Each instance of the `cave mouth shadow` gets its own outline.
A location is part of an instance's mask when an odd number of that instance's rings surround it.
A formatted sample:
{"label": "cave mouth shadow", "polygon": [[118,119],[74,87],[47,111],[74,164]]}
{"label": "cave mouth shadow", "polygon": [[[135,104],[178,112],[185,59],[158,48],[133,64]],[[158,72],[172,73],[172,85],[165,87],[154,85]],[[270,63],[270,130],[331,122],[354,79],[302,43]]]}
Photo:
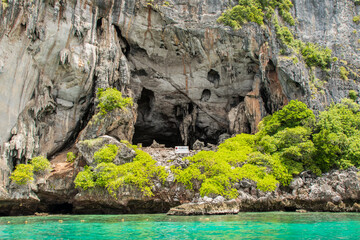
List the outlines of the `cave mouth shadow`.
{"label": "cave mouth shadow", "polygon": [[137,101],[138,107],[138,113],[137,120],[135,124],[135,129],[132,142],[135,144],[140,144],[144,147],[148,147],[152,144],[154,140],[159,144],[163,144],[167,147],[173,147],[183,145],[178,124],[175,120],[175,115],[173,119],[170,119],[160,112],[156,112],[154,109],[155,100],[155,96],[154,92],[148,89],[143,88],[139,100]]}

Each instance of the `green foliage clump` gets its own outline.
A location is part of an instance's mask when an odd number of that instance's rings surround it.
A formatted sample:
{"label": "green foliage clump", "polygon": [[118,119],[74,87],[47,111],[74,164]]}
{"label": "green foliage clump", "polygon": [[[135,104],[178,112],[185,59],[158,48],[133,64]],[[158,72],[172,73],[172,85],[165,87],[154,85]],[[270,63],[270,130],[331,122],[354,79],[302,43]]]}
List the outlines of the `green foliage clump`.
{"label": "green foliage clump", "polygon": [[273,21],[277,36],[279,40],[287,46],[292,48],[296,51],[299,51],[302,55],[304,60],[309,67],[315,66],[320,67],[324,69],[328,68],[335,59],[331,57],[332,52],[329,48],[325,47],[325,48],[313,43],[305,43],[299,40],[295,40],[293,35],[291,31],[286,27],[280,25],[276,17],[275,17]]}
{"label": "green foliage clump", "polygon": [[118,153],[119,149],[119,147],[114,144],[108,144],[106,145],[94,153],[94,159],[97,163],[101,163],[103,162],[108,163],[113,162],[113,161]]}
{"label": "green foliage clump", "polygon": [[347,71],[347,69],[343,66],[341,66],[340,69],[340,77],[344,80],[348,80],[349,71]]}
{"label": "green foliage clump", "polygon": [[33,176],[34,174],[33,172],[34,168],[32,165],[28,164],[18,164],[15,169],[12,173],[10,177],[10,179],[14,181],[16,184],[20,185],[24,185],[33,180]]}
{"label": "green foliage clump", "polygon": [[41,174],[52,169],[50,163],[45,157],[41,156],[36,156],[38,157],[35,157],[30,160],[30,164],[18,164],[15,169],[12,173],[10,177],[16,184],[21,185],[27,184],[28,182],[33,180],[34,173]]}
{"label": "green foliage clump", "polygon": [[8,6],[9,2],[8,4],[8,0],[2,0],[2,7],[4,11]]}
{"label": "green foliage clump", "polygon": [[72,152],[68,152],[67,155],[67,160],[65,161],[72,163],[73,163],[76,158],[76,155]]}
{"label": "green foliage clump", "polygon": [[269,154],[272,158],[276,159],[286,167],[288,174],[297,174],[306,169],[312,170],[315,173],[320,174],[319,168],[314,164],[313,159],[315,148],[313,143],[311,140],[311,135],[316,123],[315,114],[303,103],[297,100],[293,100],[282,109],[269,116],[265,117],[259,125],[259,131],[256,135],[257,142],[256,140],[258,150],[265,154]]}
{"label": "green foliage clump", "polygon": [[253,22],[257,23],[260,25],[264,24],[263,23],[263,19],[264,13],[262,12],[261,5],[258,0],[239,0],[239,4],[230,9],[226,10],[219,18],[218,21],[235,29],[240,29],[242,25],[248,22]]}
{"label": "green foliage clump", "polygon": [[234,6],[234,7],[227,10],[219,17],[218,22],[222,23],[235,29],[240,29],[242,25],[248,22],[254,22],[260,25],[263,25],[264,17],[265,15],[267,19],[271,19],[275,9],[277,8],[281,17],[285,21],[291,25],[295,25],[295,21],[290,12],[290,10],[293,5],[290,0],[274,0],[270,1],[258,0],[239,0],[238,5]]}
{"label": "green foliage clump", "polygon": [[78,173],[74,181],[75,185],[75,187],[79,187],[85,190],[95,187],[95,181],[94,183],[95,175],[91,170],[93,169],[91,167],[85,166],[84,170]]}
{"label": "green foliage clump", "polygon": [[357,101],[356,100],[358,97],[358,92],[354,90],[350,90],[349,93],[349,98],[353,100],[353,101]]}
{"label": "green foliage clump", "polygon": [[301,52],[306,63],[309,67],[314,66],[318,66],[322,68],[323,69],[328,68],[333,59],[331,56],[332,52],[330,49],[321,47],[316,44],[312,43],[307,43],[301,47]]}
{"label": "green foliage clump", "polygon": [[278,183],[278,181],[273,173],[267,173],[267,166],[260,166],[253,164],[247,162],[248,155],[254,152],[254,136],[246,134],[240,134],[233,138],[227,140],[219,146],[218,151],[202,151],[191,157],[186,158],[190,164],[187,168],[177,168],[173,167],[172,170],[175,173],[176,181],[180,182],[187,186],[187,188],[192,189],[200,184],[199,191],[202,196],[213,194],[225,196],[229,198],[235,198],[238,193],[233,184],[245,178],[250,179],[257,182],[258,189],[265,191],[273,191]]}
{"label": "green foliage clump", "polygon": [[266,135],[270,135],[271,136],[278,132],[283,130],[286,128],[293,128],[299,126],[303,126],[307,128],[311,128],[315,123],[315,115],[311,110],[307,108],[306,104],[303,103],[297,100],[293,100],[282,109],[276,112],[272,115],[267,116],[263,120],[259,125],[259,131],[257,135],[262,137]]}
{"label": "green foliage clump", "polygon": [[358,23],[359,23],[360,19],[360,15],[355,16],[353,18],[353,22]]}
{"label": "green foliage clump", "polygon": [[313,134],[313,139],[317,152],[316,154],[317,158],[317,162],[323,171],[327,171],[333,168],[346,168],[353,165],[360,166],[359,156],[360,130],[360,106],[351,99],[343,99],[342,103],[330,106],[328,110],[320,113],[319,120],[317,126],[317,133]]}
{"label": "green foliage clump", "polygon": [[139,149],[135,146],[131,146],[135,151],[137,155],[131,162],[120,165],[115,165],[114,163],[107,161],[101,161],[94,169],[88,168],[78,174],[75,180],[76,187],[84,188],[84,190],[96,187],[106,188],[110,194],[116,197],[116,190],[122,186],[127,185],[135,186],[143,192],[145,196],[153,196],[152,188],[154,187],[153,180],[158,179],[164,182],[168,175],[163,166],[156,166],[156,161],[147,153]]}
{"label": "green foliage clump", "polygon": [[51,170],[51,166],[50,163],[47,158],[46,158],[42,156],[38,156],[31,159],[31,164],[33,167],[33,171],[36,173],[42,173],[46,171]]}
{"label": "green foliage clump", "polygon": [[132,98],[123,98],[121,92],[114,88],[108,88],[105,90],[99,87],[97,95],[99,100],[98,108],[99,107],[101,115],[105,115],[109,112],[114,110],[115,109],[120,108],[122,109],[126,107],[131,106],[133,105],[133,101]]}

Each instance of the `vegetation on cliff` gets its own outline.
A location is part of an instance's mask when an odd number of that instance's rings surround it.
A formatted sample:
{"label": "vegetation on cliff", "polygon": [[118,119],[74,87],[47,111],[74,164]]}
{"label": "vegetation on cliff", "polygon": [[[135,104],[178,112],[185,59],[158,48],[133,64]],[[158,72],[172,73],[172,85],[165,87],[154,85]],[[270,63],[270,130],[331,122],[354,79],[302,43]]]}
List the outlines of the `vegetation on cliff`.
{"label": "vegetation on cliff", "polygon": [[242,25],[248,22],[254,22],[260,25],[264,24],[264,16],[269,19],[273,16],[275,9],[278,9],[279,14],[285,21],[291,25],[295,25],[295,21],[291,15],[290,10],[293,5],[290,0],[275,0],[271,1],[261,0],[239,0],[238,5],[225,11],[222,15],[218,20],[218,21],[235,29],[240,29]]}
{"label": "vegetation on cliff", "polygon": [[133,105],[133,101],[132,98],[127,97],[127,98],[122,97],[122,93],[116,89],[114,88],[108,88],[105,90],[99,87],[98,91],[97,96],[99,100],[98,109],[99,107],[100,113],[101,115],[105,115],[109,112],[113,111],[115,109],[120,108],[122,109]]}
{"label": "vegetation on cliff", "polygon": [[294,6],[290,0],[275,0],[271,1],[257,0],[239,0],[238,5],[228,9],[219,17],[218,22],[222,23],[231,27],[236,30],[241,28],[242,25],[248,22],[254,22],[260,25],[264,25],[264,16],[273,24],[278,39],[286,46],[293,49],[296,53],[300,53],[302,55],[305,62],[309,67],[316,66],[320,67],[323,69],[329,68],[330,64],[334,59],[331,57],[332,51],[326,47],[322,47],[312,43],[305,43],[300,40],[295,40],[294,36],[290,29],[279,22],[277,14],[275,14],[275,9],[284,22],[285,22],[291,26],[295,26],[295,21],[290,12],[290,9]]}
{"label": "vegetation on cliff", "polygon": [[259,132],[255,135],[241,134],[227,140],[219,146],[217,151],[202,151],[195,155],[187,158],[189,166],[185,168],[173,168],[177,181],[182,183],[191,189],[198,190],[202,196],[214,194],[233,198],[237,196],[236,183],[243,179],[249,179],[255,181],[258,189],[265,191],[273,191],[280,182],[283,186],[289,184],[293,176],[305,170],[310,170],[318,175],[331,169],[336,168],[344,169],[350,166],[360,166],[360,105],[349,99],[344,99],[341,104],[333,104],[325,111],[321,112],[317,120],[313,112],[303,103],[299,101],[292,101],[282,109],[272,115],[265,117],[259,126]]}
{"label": "vegetation on cliff", "polygon": [[164,182],[168,174],[162,166],[157,166],[155,160],[147,153],[139,149],[135,146],[128,144],[128,146],[134,149],[136,153],[136,157],[131,162],[120,165],[115,165],[113,161],[120,149],[115,145],[111,144],[102,148],[93,155],[99,164],[93,169],[90,167],[86,167],[81,173],[80,171],[74,181],[76,187],[79,187],[85,190],[95,188],[95,187],[106,188],[109,193],[115,197],[116,197],[116,193],[119,188],[127,185],[136,187],[143,192],[145,196],[152,196],[153,194],[152,189],[154,185],[154,180]]}
{"label": "vegetation on cliff", "polygon": [[51,166],[50,163],[45,157],[41,156],[38,156],[31,159],[29,164],[18,164],[15,169],[12,173],[10,177],[10,179],[14,181],[16,184],[20,185],[24,185],[28,183],[34,179],[34,173],[37,174],[42,174],[46,172],[51,170]]}

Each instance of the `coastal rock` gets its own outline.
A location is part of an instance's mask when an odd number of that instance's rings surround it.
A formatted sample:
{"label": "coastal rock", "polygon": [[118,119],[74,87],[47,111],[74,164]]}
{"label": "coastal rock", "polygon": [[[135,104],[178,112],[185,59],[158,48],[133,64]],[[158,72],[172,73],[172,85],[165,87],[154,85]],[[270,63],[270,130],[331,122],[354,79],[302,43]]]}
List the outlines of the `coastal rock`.
{"label": "coastal rock", "polygon": [[214,201],[210,202],[194,203],[188,203],[178,206],[174,208],[171,208],[167,214],[170,215],[178,215],[182,216],[195,215],[208,215],[231,214],[237,214],[240,210],[239,211],[239,206],[236,200],[231,200],[227,201]]}
{"label": "coastal rock", "polygon": [[113,144],[120,148],[119,149],[118,153],[115,158],[113,162],[118,165],[120,165],[131,161],[136,155],[135,151],[127,146],[125,143],[121,143],[117,140],[114,138],[110,136],[102,136],[97,138],[88,140],[81,141],[77,143],[77,149],[84,159],[86,163],[86,165],[95,167],[98,163],[94,161],[94,153],[106,145]]}

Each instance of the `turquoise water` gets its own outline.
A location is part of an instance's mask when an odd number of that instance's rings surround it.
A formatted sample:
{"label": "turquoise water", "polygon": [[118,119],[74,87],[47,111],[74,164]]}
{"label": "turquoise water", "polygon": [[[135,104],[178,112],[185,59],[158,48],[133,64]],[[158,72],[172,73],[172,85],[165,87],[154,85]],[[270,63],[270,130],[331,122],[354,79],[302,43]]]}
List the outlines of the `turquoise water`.
{"label": "turquoise water", "polygon": [[183,240],[190,239],[360,239],[360,214],[352,213],[293,213],[273,212],[271,213],[241,213],[237,215],[217,216],[196,216],[182,217],[168,216],[163,214],[151,215],[58,215],[43,217],[30,216],[24,217],[0,217],[0,239],[117,239],[179,239]]}

